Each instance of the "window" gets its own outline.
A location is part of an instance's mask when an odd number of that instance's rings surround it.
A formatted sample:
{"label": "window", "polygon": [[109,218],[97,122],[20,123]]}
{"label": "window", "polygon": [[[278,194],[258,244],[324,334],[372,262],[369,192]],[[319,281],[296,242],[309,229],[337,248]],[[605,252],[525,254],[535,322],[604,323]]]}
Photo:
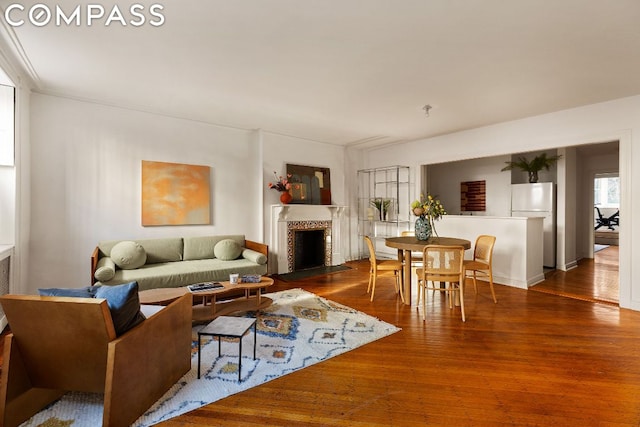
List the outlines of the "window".
{"label": "window", "polygon": [[0,85],[0,165],[5,166],[14,166],[14,88],[10,86]]}
{"label": "window", "polygon": [[619,208],[620,202],[620,191],[619,178],[616,174],[615,176],[605,176],[596,178],[594,184],[594,204],[599,207],[606,208]]}

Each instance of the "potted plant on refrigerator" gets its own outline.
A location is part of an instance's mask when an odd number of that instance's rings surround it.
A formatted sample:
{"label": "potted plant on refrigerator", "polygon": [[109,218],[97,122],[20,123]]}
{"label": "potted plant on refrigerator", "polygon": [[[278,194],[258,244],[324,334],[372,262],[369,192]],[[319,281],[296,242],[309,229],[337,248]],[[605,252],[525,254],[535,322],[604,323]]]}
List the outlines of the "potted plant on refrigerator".
{"label": "potted plant on refrigerator", "polygon": [[511,170],[515,168],[520,169],[528,173],[529,183],[538,183],[538,172],[543,169],[549,170],[549,169],[562,155],[547,156],[547,153],[542,153],[535,157],[530,161],[525,157],[521,156],[515,161],[504,162],[507,164],[501,171]]}

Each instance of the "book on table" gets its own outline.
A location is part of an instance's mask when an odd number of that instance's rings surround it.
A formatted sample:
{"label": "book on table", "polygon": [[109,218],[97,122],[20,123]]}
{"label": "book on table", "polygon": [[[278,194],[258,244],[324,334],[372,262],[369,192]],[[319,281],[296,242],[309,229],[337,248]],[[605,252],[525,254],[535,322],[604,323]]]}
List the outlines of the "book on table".
{"label": "book on table", "polygon": [[202,282],[200,283],[193,284],[187,286],[190,292],[199,292],[218,289],[224,288],[222,284],[218,282]]}

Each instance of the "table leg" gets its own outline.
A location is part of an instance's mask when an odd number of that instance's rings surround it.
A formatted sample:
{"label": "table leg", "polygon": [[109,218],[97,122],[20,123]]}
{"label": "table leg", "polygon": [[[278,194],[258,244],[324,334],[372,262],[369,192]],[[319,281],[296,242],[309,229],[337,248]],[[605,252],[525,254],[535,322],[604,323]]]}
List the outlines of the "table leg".
{"label": "table leg", "polygon": [[239,354],[238,373],[238,381],[241,382],[241,368],[242,350],[242,340],[243,336],[240,336],[239,347]]}
{"label": "table leg", "polygon": [[216,316],[216,309],[217,297],[216,295],[212,295],[210,301],[211,306],[212,318],[215,318]]}
{"label": "table leg", "polygon": [[254,321],[254,349],[253,358],[255,361],[256,357],[256,353],[257,337],[257,318],[255,323]]}
{"label": "table leg", "polygon": [[399,249],[398,254],[399,260],[404,263],[404,268],[402,280],[403,288],[405,303],[407,305],[411,305],[411,273],[412,275],[411,266],[411,251],[403,250]]}
{"label": "table leg", "polygon": [[201,373],[200,367],[201,363],[201,336],[202,335],[198,334],[198,361],[197,378],[200,379]]}

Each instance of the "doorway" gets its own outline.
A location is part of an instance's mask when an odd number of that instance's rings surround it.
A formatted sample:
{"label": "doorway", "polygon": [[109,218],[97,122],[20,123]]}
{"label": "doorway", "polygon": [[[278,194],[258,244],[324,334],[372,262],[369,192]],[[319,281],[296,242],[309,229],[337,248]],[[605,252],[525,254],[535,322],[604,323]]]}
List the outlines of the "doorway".
{"label": "doorway", "polygon": [[606,142],[608,143],[589,144],[576,147],[578,169],[576,176],[578,184],[576,190],[577,254],[578,258],[576,268],[568,271],[545,271],[545,281],[529,289],[533,290],[585,300],[603,302],[618,305],[620,299],[618,230],[624,226],[624,214],[620,212],[622,188],[619,172],[620,154],[619,141]]}
{"label": "doorway", "polygon": [[609,173],[607,174],[596,174],[594,181],[594,254],[611,246],[618,246],[619,238],[618,230],[620,225],[620,181],[617,173]]}

